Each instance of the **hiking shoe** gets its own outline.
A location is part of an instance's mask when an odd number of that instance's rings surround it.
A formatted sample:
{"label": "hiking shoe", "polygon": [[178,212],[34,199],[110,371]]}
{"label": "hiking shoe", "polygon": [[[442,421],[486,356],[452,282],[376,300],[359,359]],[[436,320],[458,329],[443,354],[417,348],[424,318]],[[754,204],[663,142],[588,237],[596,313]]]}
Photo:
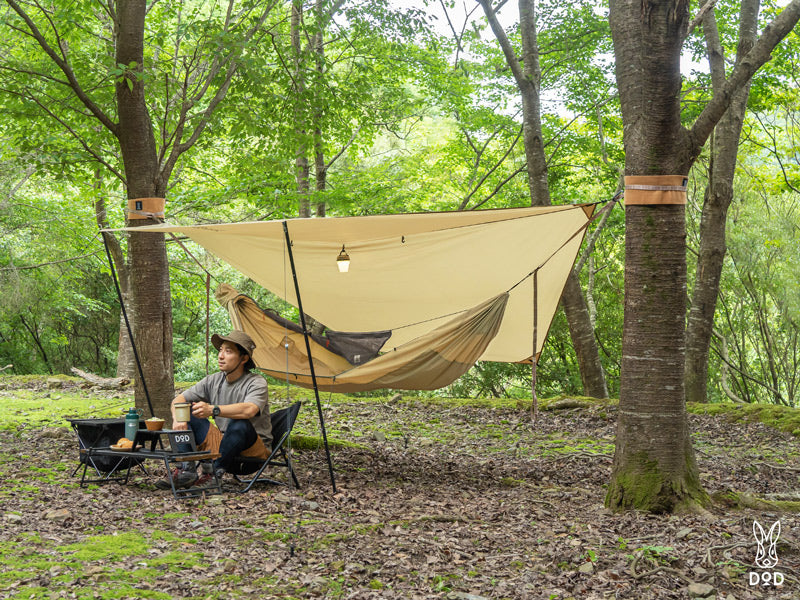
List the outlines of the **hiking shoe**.
{"label": "hiking shoe", "polygon": [[214,479],[214,475],[210,473],[203,473],[194,481],[193,486],[204,486],[213,481]]}
{"label": "hiking shoe", "polygon": [[[198,478],[196,471],[185,471],[176,467],[172,472],[172,480],[176,489],[189,488]],[[154,487],[164,490],[171,489],[172,487],[169,477],[156,482]]]}

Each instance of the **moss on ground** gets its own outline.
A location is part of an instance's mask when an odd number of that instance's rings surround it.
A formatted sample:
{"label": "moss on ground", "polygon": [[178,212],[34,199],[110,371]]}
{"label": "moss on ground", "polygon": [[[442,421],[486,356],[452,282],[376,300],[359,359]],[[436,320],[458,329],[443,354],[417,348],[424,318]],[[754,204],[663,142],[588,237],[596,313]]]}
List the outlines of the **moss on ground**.
{"label": "moss on ground", "polygon": [[[314,450],[323,447],[324,442],[322,436],[315,436],[299,434],[291,436],[291,447],[296,450]],[[366,446],[353,442],[329,437],[327,440],[329,448],[333,449],[348,448],[356,448],[364,450],[369,450]]]}
{"label": "moss on ground", "polygon": [[[203,564],[205,560],[201,552],[168,551],[156,556],[150,556],[147,551],[153,547],[153,542],[164,538],[165,532],[155,531],[148,533],[130,532],[113,535],[89,535],[78,543],[60,545],[37,536],[22,536],[16,540],[0,542],[0,586],[15,584],[15,598],[36,598],[49,597],[49,592],[40,585],[39,579],[45,572],[50,580],[50,586],[67,587],[78,579],[90,579],[95,582],[94,589],[80,587],[75,589],[77,598],[138,598],[169,599],[170,595],[150,589],[144,589],[140,584],[154,582],[166,572],[175,573]],[[121,568],[113,564],[132,557],[142,557],[136,568]]]}
{"label": "moss on ground", "polygon": [[[33,428],[40,427],[68,427],[67,418],[101,418],[123,416],[123,406],[127,407],[132,401],[118,398],[100,398],[88,400],[86,392],[81,390],[68,391],[60,390],[5,389],[1,391],[4,418],[0,424],[0,429],[15,430],[25,427]],[[48,395],[43,400],[43,393]]]}
{"label": "moss on ground", "polygon": [[692,403],[687,403],[687,411],[694,414],[716,416],[724,418],[731,422],[759,422],[774,428],[791,434],[800,438],[800,410],[795,408],[775,405],[757,404],[740,404],[727,402],[710,404]]}
{"label": "moss on ground", "polygon": [[792,513],[800,513],[800,501],[796,500],[774,500],[763,498],[754,494],[748,493],[740,493],[729,490],[722,492],[717,492],[711,495],[711,499],[715,503],[728,509],[751,509],[763,511],[768,511]]}

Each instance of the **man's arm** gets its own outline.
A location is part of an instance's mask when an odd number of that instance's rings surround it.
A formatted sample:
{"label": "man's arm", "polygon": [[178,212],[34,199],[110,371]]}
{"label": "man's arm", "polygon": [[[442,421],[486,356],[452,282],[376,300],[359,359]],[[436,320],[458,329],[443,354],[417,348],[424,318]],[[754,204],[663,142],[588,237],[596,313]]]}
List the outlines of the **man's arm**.
{"label": "man's arm", "polygon": [[[238,403],[225,405],[219,405],[220,411],[218,416],[232,419],[249,419],[259,415],[259,410],[258,406],[250,402],[242,402]],[[206,402],[195,402],[192,407],[192,413],[195,417],[202,418],[208,418],[212,416],[213,409],[213,405]]]}

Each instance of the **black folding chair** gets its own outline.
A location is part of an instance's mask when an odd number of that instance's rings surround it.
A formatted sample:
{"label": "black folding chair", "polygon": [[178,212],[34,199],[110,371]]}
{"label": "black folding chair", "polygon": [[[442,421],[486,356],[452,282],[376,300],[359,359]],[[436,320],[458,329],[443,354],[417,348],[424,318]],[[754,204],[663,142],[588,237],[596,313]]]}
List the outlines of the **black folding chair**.
{"label": "black folding chair", "polygon": [[[266,459],[239,456],[234,461],[231,470],[237,480],[247,485],[241,492],[247,492],[257,483],[269,483],[288,486],[288,483],[261,476],[269,466],[285,468],[288,472],[287,478],[290,476],[296,488],[300,487],[294,469],[290,453],[287,445],[301,405],[299,400],[288,407],[271,413],[272,432],[273,438],[271,455]],[[239,475],[248,475],[255,472],[251,479],[242,479]]]}

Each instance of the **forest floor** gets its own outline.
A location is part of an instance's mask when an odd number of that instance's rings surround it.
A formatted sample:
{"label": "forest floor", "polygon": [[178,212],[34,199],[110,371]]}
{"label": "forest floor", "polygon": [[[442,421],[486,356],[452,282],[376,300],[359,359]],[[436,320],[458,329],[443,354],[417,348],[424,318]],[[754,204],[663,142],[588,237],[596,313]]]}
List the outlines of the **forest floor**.
{"label": "forest floor", "polygon": [[[63,416],[85,416],[130,400],[125,394],[0,386],[0,406],[7,422],[0,432],[0,598],[373,598],[470,600],[493,599],[657,599],[710,598],[729,600],[800,598],[800,523],[795,502],[764,502],[799,499],[800,439],[764,424],[717,415],[689,415],[703,485],[714,499],[705,514],[669,515],[609,512],[603,504],[613,456],[616,408],[612,402],[551,403],[531,430],[529,410],[510,401],[462,401],[418,398],[368,399],[342,396],[322,398],[338,491],[333,492],[323,449],[293,450],[302,489],[273,486],[238,495],[234,481],[225,479],[225,495],[179,502],[141,477],[125,486],[114,483],[80,489],[74,471],[78,445]],[[771,570],[755,567],[754,518],[767,529],[779,521],[778,565]],[[316,406],[306,400],[295,433],[319,435]],[[781,585],[762,585],[778,571]],[[51,416],[37,420],[37,403]],[[273,411],[287,401],[273,398]]]}

